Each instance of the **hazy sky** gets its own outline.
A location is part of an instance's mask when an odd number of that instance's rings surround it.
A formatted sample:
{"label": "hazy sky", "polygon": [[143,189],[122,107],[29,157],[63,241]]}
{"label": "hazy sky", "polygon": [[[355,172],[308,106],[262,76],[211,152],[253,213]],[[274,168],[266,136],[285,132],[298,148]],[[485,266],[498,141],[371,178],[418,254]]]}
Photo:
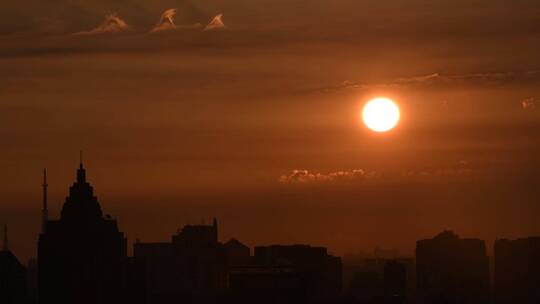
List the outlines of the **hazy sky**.
{"label": "hazy sky", "polygon": [[[401,1],[317,0],[151,1],[147,0],[53,1],[24,0],[0,2],[0,223],[9,223],[14,251],[25,258],[34,254],[39,222],[41,171],[48,167],[52,217],[57,217],[78,163],[78,151],[83,148],[89,177],[105,212],[114,215],[130,239],[165,240],[181,225],[219,216],[223,239],[234,236],[250,245],[301,242],[324,245],[339,254],[381,246],[413,252],[416,239],[429,237],[448,227],[467,237],[480,237],[490,241],[498,237],[514,237],[540,233],[540,227],[534,215],[540,211],[538,173],[540,166],[540,6],[539,1]],[[402,122],[390,133],[376,134],[367,130],[360,121],[360,110],[365,102],[375,96],[391,97],[401,106]],[[164,11],[176,7],[175,28],[151,33]],[[226,27],[204,31],[204,27],[219,13]]]}

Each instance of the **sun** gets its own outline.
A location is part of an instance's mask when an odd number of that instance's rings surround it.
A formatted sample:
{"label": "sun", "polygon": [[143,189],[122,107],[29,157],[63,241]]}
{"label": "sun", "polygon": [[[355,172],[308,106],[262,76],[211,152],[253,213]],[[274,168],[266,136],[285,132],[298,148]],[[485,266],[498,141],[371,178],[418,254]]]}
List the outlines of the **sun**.
{"label": "sun", "polygon": [[397,105],[393,100],[382,97],[371,99],[364,107],[362,113],[362,118],[365,125],[370,129],[376,132],[386,132],[392,129],[396,126],[400,119],[400,113],[399,109]]}

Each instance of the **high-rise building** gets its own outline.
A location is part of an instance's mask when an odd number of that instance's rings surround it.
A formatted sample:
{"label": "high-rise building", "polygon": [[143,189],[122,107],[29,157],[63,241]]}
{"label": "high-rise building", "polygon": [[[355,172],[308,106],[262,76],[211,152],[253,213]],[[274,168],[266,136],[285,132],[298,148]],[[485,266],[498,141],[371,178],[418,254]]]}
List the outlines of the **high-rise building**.
{"label": "high-rise building", "polygon": [[445,231],[431,239],[417,241],[416,252],[417,278],[417,297],[420,303],[486,303],[489,299],[489,260],[487,255],[484,241],[477,239],[463,239],[450,231]]}
{"label": "high-rise building", "polygon": [[[38,266],[39,300],[42,304],[47,303],[70,304],[74,303],[83,304],[121,303],[124,287],[123,269],[127,258],[127,242],[123,233],[119,231],[116,220],[103,215],[101,207],[93,191],[93,187],[86,181],[86,172],[81,161],[77,174],[76,180],[71,187],[62,209],[60,220],[48,220],[45,208],[43,213],[44,221],[43,230],[39,237],[38,252]],[[44,208],[46,207],[46,195],[44,191]],[[43,187],[46,192],[46,180]]]}
{"label": "high-rise building", "polygon": [[503,239],[495,240],[494,251],[494,281],[495,299],[497,304],[509,304],[513,303],[532,304],[540,303],[540,237],[531,237],[513,240]]}

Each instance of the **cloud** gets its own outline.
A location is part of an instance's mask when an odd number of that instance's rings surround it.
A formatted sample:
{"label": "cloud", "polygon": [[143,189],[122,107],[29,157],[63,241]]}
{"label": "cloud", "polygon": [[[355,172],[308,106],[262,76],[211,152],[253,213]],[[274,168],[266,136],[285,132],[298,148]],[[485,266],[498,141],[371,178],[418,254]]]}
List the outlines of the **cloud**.
{"label": "cloud", "polygon": [[387,182],[395,181],[410,181],[427,179],[430,180],[437,178],[461,178],[475,175],[480,172],[474,168],[465,160],[461,160],[458,162],[447,166],[443,166],[436,168],[428,168],[417,170],[410,170],[399,172],[385,172],[384,174],[378,171],[368,171],[361,169],[357,169],[341,171],[335,171],[328,173],[311,172],[304,169],[299,169],[293,170],[287,174],[280,176],[278,180],[280,183],[291,184],[325,183],[336,182],[355,182],[373,180],[383,180]]}
{"label": "cloud", "polygon": [[521,105],[524,110],[532,110],[536,109],[537,105],[540,101],[536,98],[530,97],[532,98],[528,98],[521,101]]}
{"label": "cloud", "polygon": [[402,173],[401,176],[403,178],[426,178],[449,177],[462,177],[469,176],[475,173],[476,171],[475,169],[471,168],[468,162],[464,160],[460,160],[459,162],[453,165],[447,167],[439,168],[435,168],[420,170],[410,170]]}
{"label": "cloud", "polygon": [[176,25],[174,21],[175,17],[177,13],[177,9],[169,9],[164,12],[161,17],[158,23],[151,31],[152,33],[166,31],[174,30],[195,29],[201,28],[202,24],[198,23],[187,25]]}
{"label": "cloud", "polygon": [[158,23],[151,31],[151,32],[155,32],[174,29],[177,27],[174,21],[175,16],[177,12],[177,8],[176,10],[174,7],[163,12]]}
{"label": "cloud", "polygon": [[204,29],[204,31],[214,30],[218,29],[222,29],[225,28],[225,25],[222,20],[223,14],[218,14],[218,15],[214,17],[211,21]]}
{"label": "cloud", "polygon": [[444,87],[467,86],[471,85],[478,86],[497,86],[511,83],[540,82],[540,70],[530,70],[528,71],[487,72],[483,73],[461,74],[447,75],[436,73],[426,75],[398,78],[386,82],[374,83],[366,83],[350,80],[346,80],[339,84],[320,89],[321,92],[325,93],[343,90],[356,90],[395,87],[399,88],[436,87]]}
{"label": "cloud", "polygon": [[121,18],[114,14],[110,14],[106,16],[104,21],[94,29],[87,31],[78,32],[73,35],[89,35],[109,33],[118,33],[123,32],[129,29],[128,24]]}
{"label": "cloud", "polygon": [[355,169],[348,171],[339,171],[327,173],[309,172],[308,170],[300,169],[301,170],[295,169],[297,170],[292,170],[289,174],[283,175],[279,178],[279,182],[284,183],[303,183],[324,182],[345,181],[349,181],[367,179],[375,178],[381,176],[376,172],[367,172],[361,169]]}

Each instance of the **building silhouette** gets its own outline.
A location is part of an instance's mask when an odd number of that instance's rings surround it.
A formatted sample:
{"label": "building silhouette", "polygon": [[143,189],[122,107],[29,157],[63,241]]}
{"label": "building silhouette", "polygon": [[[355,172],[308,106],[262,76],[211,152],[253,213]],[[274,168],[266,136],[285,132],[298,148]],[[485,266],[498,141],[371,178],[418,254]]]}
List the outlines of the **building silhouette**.
{"label": "building silhouette", "polygon": [[4,228],[4,238],[2,250],[0,250],[0,303],[5,304],[21,304],[26,302],[26,268],[21,264],[17,258],[9,249],[7,230],[7,224]]}
{"label": "building silhouette", "polygon": [[225,255],[228,268],[229,267],[233,267],[244,266],[248,265],[252,262],[250,248],[234,238],[232,238],[224,244]]}
{"label": "building silhouette", "polygon": [[477,239],[462,239],[451,231],[444,231],[433,238],[417,241],[416,250],[417,280],[417,295],[418,303],[446,303],[450,304],[467,303],[487,303],[489,299],[489,260],[487,255],[484,241]]}
{"label": "building silhouette", "polygon": [[354,272],[352,277],[347,291],[347,295],[360,303],[381,303],[383,299],[383,280],[382,275],[375,271],[371,271],[366,269],[367,270],[358,270]]}
{"label": "building silhouette", "polygon": [[[413,258],[402,256],[395,250],[387,250],[375,249],[375,257],[358,255],[351,255],[346,258],[344,268],[348,273],[347,280],[348,284],[345,291],[345,295],[362,303],[373,303],[391,302],[390,299],[394,302],[399,302],[405,294],[408,303],[414,298],[416,281],[416,270],[415,261]],[[405,271],[404,274],[394,268],[403,266]],[[405,283],[404,290],[402,284]]]}
{"label": "building silhouette", "polygon": [[405,264],[395,260],[391,260],[386,263],[384,267],[383,287],[384,291],[384,297],[385,303],[399,304],[407,302],[407,291],[408,287],[407,280],[407,268]]}
{"label": "building silhouette", "polygon": [[334,299],[340,295],[342,290],[342,271],[341,258],[328,254],[326,247],[314,247],[307,245],[272,245],[270,246],[261,246],[255,247],[255,252],[254,259],[257,266],[271,269],[274,268],[279,269],[283,267],[287,267],[296,275],[300,285],[300,292],[304,293],[304,300],[308,302]]}
{"label": "building silhouette", "polygon": [[84,304],[121,303],[123,291],[128,287],[125,286],[124,269],[127,258],[127,242],[123,233],[119,231],[117,222],[108,216],[103,216],[101,207],[93,191],[93,187],[86,181],[86,172],[81,161],[79,168],[76,175],[76,180],[70,188],[61,212],[61,217],[57,220],[51,220],[47,219],[46,178],[43,183],[44,195],[43,217],[44,221],[38,244],[38,269],[39,303],[49,303],[70,304],[75,303]]}
{"label": "building silhouette", "polygon": [[222,294],[226,287],[226,259],[224,246],[218,240],[218,228],[217,221],[215,218],[212,225],[186,225],[172,238],[171,242],[163,243],[144,243],[138,242],[134,244],[134,256],[145,264],[145,270],[147,297],[148,303],[175,303],[182,298],[184,302],[197,301],[207,301],[215,298]]}
{"label": "building silhouette", "polygon": [[513,240],[503,239],[496,240],[494,246],[494,277],[495,301],[497,304],[514,303],[531,304],[536,303],[540,303],[540,237],[531,237]]}

